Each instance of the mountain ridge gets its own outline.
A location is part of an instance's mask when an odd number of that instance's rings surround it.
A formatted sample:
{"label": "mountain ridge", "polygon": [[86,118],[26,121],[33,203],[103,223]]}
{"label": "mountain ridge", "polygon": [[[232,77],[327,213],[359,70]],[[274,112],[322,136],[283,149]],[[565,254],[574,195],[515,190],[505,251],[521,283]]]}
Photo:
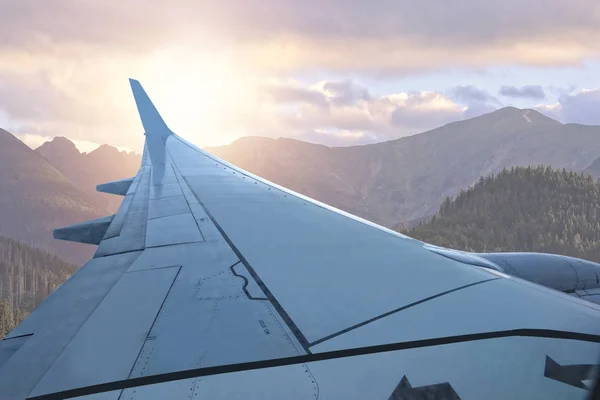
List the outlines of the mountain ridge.
{"label": "mountain ridge", "polygon": [[117,196],[99,193],[95,189],[97,184],[131,177],[136,175],[141,163],[141,155],[131,152],[121,151],[113,146],[105,144],[90,152],[82,153],[76,148],[75,144],[65,137],[54,137],[34,150],[40,154],[83,191],[93,200],[103,212],[110,213],[116,212],[122,199]]}
{"label": "mountain ridge", "polygon": [[[330,147],[289,138],[244,137],[229,145],[207,149],[216,155],[267,179],[318,200],[388,227],[410,226],[434,214],[445,197],[455,195],[476,182],[480,177],[497,173],[507,166],[542,164],[581,171],[589,167],[600,154],[600,127],[559,123],[536,111],[505,108],[472,119],[453,122],[427,132],[384,142],[360,146]],[[55,252],[72,261],[85,260],[93,249],[86,246],[55,241],[50,237],[52,229],[106,215],[116,210],[122,197],[96,193],[95,186],[100,183],[130,177],[137,173],[141,156],[120,151],[111,146],[104,145],[89,153],[80,153],[72,142],[65,138],[57,137],[33,151],[5,130],[0,137],[0,182],[9,194],[4,196],[5,229],[0,232]],[[64,246],[75,249],[71,255]]]}
{"label": "mountain ridge", "polygon": [[600,126],[562,124],[534,110],[506,107],[484,115],[461,121],[456,121],[426,132],[378,143],[360,146],[330,147],[284,138],[275,139],[246,137],[225,146],[206,148],[213,154],[276,183],[375,222],[391,227],[396,224],[434,214],[444,197],[457,194],[459,190],[474,184],[480,177],[496,173],[508,166],[547,165],[581,171],[600,155]]}
{"label": "mountain ridge", "polygon": [[2,192],[0,199],[0,235],[5,235],[54,252],[74,260],[84,260],[92,254],[91,247],[62,242],[57,243],[52,237],[52,229],[99,217],[101,213],[93,199],[79,189],[47,160],[7,131],[0,129],[0,185]]}

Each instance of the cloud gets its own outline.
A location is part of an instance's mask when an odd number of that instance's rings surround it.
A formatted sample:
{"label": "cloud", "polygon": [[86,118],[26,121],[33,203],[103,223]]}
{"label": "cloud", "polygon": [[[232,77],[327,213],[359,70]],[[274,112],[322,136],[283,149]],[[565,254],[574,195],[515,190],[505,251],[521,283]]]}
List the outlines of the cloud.
{"label": "cloud", "polygon": [[[426,7],[409,0],[305,0],[233,0],[216,2],[207,0],[101,2],[89,0],[74,1],[0,0],[0,110],[20,132],[45,136],[67,136],[75,140],[104,143],[138,149],[142,135],[126,79],[132,76],[142,80],[158,105],[173,129],[202,145],[220,144],[246,134],[290,135],[294,134],[335,135],[342,140],[382,140],[427,129],[447,121],[478,115],[501,106],[496,100],[463,90],[454,93],[428,92],[375,95],[359,80],[465,68],[470,70],[505,64],[550,65],[576,64],[587,58],[600,56],[600,3],[594,0],[500,1],[463,0],[450,4],[445,0],[431,0]],[[353,76],[353,80],[330,80],[313,85],[290,85],[280,80],[294,76]],[[446,99],[452,106],[439,106]],[[261,88],[268,81],[270,89]]]}
{"label": "cloud", "polygon": [[267,94],[274,102],[284,104],[293,104],[306,103],[321,107],[325,107],[329,104],[323,92],[317,90],[293,85],[285,85],[279,84],[277,85],[270,85],[264,89]]}
{"label": "cloud", "polygon": [[477,88],[471,85],[467,85],[465,86],[455,86],[450,92],[450,97],[456,101],[466,106],[466,110],[464,112],[464,118],[471,118],[491,112],[499,108],[503,105],[499,100],[488,92]]}
{"label": "cloud", "polygon": [[562,105],[558,102],[553,104],[540,104],[535,106],[534,109],[538,111],[555,120],[562,122]]}
{"label": "cloud", "polygon": [[312,143],[320,144],[332,147],[344,147],[369,144],[377,142],[381,140],[375,135],[370,132],[355,131],[335,130],[326,131],[320,130],[308,130],[295,135],[296,139]]}
{"label": "cloud", "polygon": [[408,133],[416,133],[442,125],[463,118],[464,110],[462,107],[452,101],[442,93],[425,91],[416,93],[394,95],[385,97],[393,103],[395,108],[391,115],[391,121],[394,126],[400,128],[396,133],[401,133],[402,136]]}
{"label": "cloud", "polygon": [[496,100],[493,96],[486,91],[479,89],[474,86],[470,85],[464,86],[457,86],[452,90],[452,94],[454,97],[467,103],[483,103]]}
{"label": "cloud", "polygon": [[564,122],[574,122],[591,125],[600,125],[600,89],[590,89],[588,90],[583,90],[573,95],[565,95],[558,98],[562,108],[562,118]]}
{"label": "cloud", "polygon": [[[287,107],[282,109],[273,96],[269,97],[273,102],[272,109],[277,110],[274,115],[273,125],[262,127],[261,134],[269,136],[284,136],[334,146],[344,146],[379,142],[426,131],[447,123],[467,118],[488,111],[492,111],[502,104],[488,93],[472,86],[453,88],[451,96],[435,91],[405,92],[376,96],[372,95],[367,87],[355,81],[349,80],[321,82],[304,87],[313,95],[314,88],[320,88],[325,95],[327,106],[321,105],[322,97],[316,105],[306,102],[306,94],[299,90],[298,84],[288,83],[293,90],[289,93],[302,94],[293,98],[300,98],[291,112]],[[279,87],[278,92],[289,92]],[[289,104],[287,96],[283,104]]]}
{"label": "cloud", "polygon": [[322,87],[322,90],[331,101],[334,104],[340,106],[347,106],[354,105],[360,101],[369,101],[371,97],[367,88],[355,83],[348,79],[335,82],[325,82]]}
{"label": "cloud", "polygon": [[70,105],[71,101],[67,96],[49,82],[48,77],[40,73],[28,74],[20,74],[8,71],[0,73],[0,107],[11,116],[17,119],[23,119],[46,118],[50,116],[56,117],[64,113],[67,110],[62,109],[63,105]]}
{"label": "cloud", "polygon": [[[2,126],[27,139],[27,144],[37,144],[37,138],[44,138],[67,135],[71,140],[82,142],[82,148],[91,148],[84,143],[95,143],[114,142],[119,145],[136,148],[141,142],[140,138],[129,141],[131,133],[139,131],[135,118],[135,111],[130,107],[123,107],[123,98],[111,101],[105,90],[87,90],[86,85],[79,85],[80,90],[76,90],[78,84],[64,85],[54,81],[53,77],[40,71],[23,73],[0,70],[0,113],[4,115]],[[125,83],[122,88],[127,89]],[[131,102],[130,97],[125,98]]]}
{"label": "cloud", "polygon": [[[303,103],[291,113],[275,114],[276,124],[261,132],[269,136],[285,136],[328,145],[345,146],[370,143],[393,139],[433,129],[445,124],[474,117],[494,111],[507,105],[490,93],[475,86],[468,85],[452,87],[447,93],[429,91],[394,93],[381,96],[359,96],[351,97],[353,101],[337,102],[334,96],[325,96],[329,105],[316,107],[309,104]],[[600,89],[589,89],[570,94],[561,95],[558,102],[553,104],[539,104],[533,108],[561,122],[600,125]],[[345,81],[344,86],[359,88],[358,93],[370,93],[369,89],[353,81]],[[335,82],[321,82],[309,87],[336,87],[341,81]]]}
{"label": "cloud", "polygon": [[526,85],[521,87],[511,86],[502,86],[499,92],[499,94],[506,97],[521,98],[525,98],[529,99],[540,100],[545,99],[546,95],[541,85]]}
{"label": "cloud", "polygon": [[123,3],[57,0],[51,2],[0,0],[0,50],[78,58],[93,52],[103,52],[112,56],[146,53],[178,43],[188,47],[191,52],[234,52],[246,64],[255,64],[270,70],[286,70],[319,66],[337,70],[369,70],[392,74],[455,65],[481,66],[509,62],[543,65],[562,63],[575,63],[600,53],[600,3],[594,0],[564,0],[483,2],[479,0],[462,0],[449,6],[447,0],[431,0],[426,7],[412,1],[363,0],[240,0],[236,1],[182,0],[171,2],[152,2],[133,0]]}
{"label": "cloud", "polygon": [[559,101],[554,104],[546,105],[542,104],[534,107],[539,111],[554,119],[558,120],[564,123],[576,123],[588,125],[600,125],[600,89],[585,89],[573,94],[566,94],[559,97]]}

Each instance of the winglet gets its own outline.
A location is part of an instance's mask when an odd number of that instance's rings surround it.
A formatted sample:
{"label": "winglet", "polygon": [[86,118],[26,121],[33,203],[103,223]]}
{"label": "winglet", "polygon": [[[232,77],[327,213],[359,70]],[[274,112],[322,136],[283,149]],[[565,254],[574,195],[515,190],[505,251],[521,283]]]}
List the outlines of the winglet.
{"label": "winglet", "polygon": [[157,136],[163,138],[173,134],[164,121],[138,80],[130,79],[130,83],[137,107],[146,135]]}

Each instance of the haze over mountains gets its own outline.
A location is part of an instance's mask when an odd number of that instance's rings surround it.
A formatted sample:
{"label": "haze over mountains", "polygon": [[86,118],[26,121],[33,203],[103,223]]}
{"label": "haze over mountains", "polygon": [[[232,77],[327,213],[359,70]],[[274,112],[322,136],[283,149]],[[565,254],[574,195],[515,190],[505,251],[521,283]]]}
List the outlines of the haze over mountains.
{"label": "haze over mountains", "polygon": [[90,254],[93,249],[69,243],[58,243],[52,238],[51,231],[56,227],[98,217],[102,214],[93,199],[85,194],[42,156],[28,147],[8,132],[0,129],[0,234],[21,240],[39,247],[51,250],[65,257],[79,260]]}
{"label": "haze over mountains", "polygon": [[[424,133],[372,145],[334,148],[288,139],[245,137],[227,146],[208,149],[213,154],[274,182],[334,206],[389,227],[402,227],[405,221],[417,220],[434,214],[445,197],[454,195],[478,181],[480,177],[494,174],[509,166],[548,165],[558,168],[594,173],[600,166],[600,127],[560,123],[532,110],[521,110],[509,107],[475,118],[450,124]],[[0,235],[6,235],[57,253],[67,260],[79,263],[90,257],[95,247],[57,241],[52,238],[52,229],[114,213],[121,201],[120,197],[97,193],[94,188],[97,184],[133,176],[140,165],[140,155],[126,153],[105,145],[88,154],[81,154],[72,142],[64,138],[56,138],[33,151],[8,132],[0,130]]]}
{"label": "haze over mountains", "polygon": [[576,124],[562,124],[536,111],[507,107],[478,117],[449,124],[427,132],[386,142],[363,146],[332,148],[283,138],[277,139],[245,137],[227,146],[206,149],[214,154],[274,182],[388,227],[434,214],[445,197],[452,196],[476,182],[480,177],[496,173],[509,166],[547,165],[581,172],[600,156],[600,126],[588,126]]}
{"label": "haze over mountains", "polygon": [[[95,247],[58,241],[53,239],[51,232],[55,228],[100,217],[114,211],[120,199],[112,199],[112,203],[106,201],[103,194],[96,193],[93,188],[105,178],[118,179],[135,173],[139,165],[139,161],[133,173],[123,158],[108,157],[114,154],[112,149],[101,148],[89,154],[80,154],[71,142],[63,138],[56,139],[48,145],[43,145],[39,152],[31,149],[7,131],[0,129],[0,235],[12,237],[56,253],[66,259],[76,262],[86,261],[93,253]],[[139,160],[139,154],[130,156]]]}
{"label": "haze over mountains", "polygon": [[139,154],[120,151],[114,147],[107,145],[103,145],[89,153],[80,153],[74,144],[65,137],[57,137],[52,140],[41,145],[35,150],[43,156],[64,175],[79,188],[94,199],[100,209],[110,213],[115,213],[122,200],[120,197],[96,192],[95,188],[97,184],[135,176],[141,164],[141,158]]}
{"label": "haze over mountains", "polygon": [[595,160],[592,164],[585,169],[584,172],[587,173],[591,174],[592,176],[596,178],[600,178],[600,156],[599,158]]}

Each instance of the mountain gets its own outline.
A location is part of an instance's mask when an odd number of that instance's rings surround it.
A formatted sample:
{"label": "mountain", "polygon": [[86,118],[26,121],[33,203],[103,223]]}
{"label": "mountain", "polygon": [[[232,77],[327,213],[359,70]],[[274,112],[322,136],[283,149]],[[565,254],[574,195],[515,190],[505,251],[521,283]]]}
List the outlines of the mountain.
{"label": "mountain", "polygon": [[589,173],[590,174],[594,177],[596,178],[600,178],[600,158],[598,158],[584,170],[585,173]]}
{"label": "mountain", "polygon": [[99,217],[105,214],[99,208],[93,199],[81,190],[36,151],[32,150],[7,131],[0,129],[0,234],[14,238],[56,253],[72,261],[81,262],[88,259],[93,253],[93,246],[56,241],[52,236],[52,229]]}
{"label": "mountain", "polygon": [[545,165],[581,171],[600,155],[600,126],[587,126],[575,124],[562,124],[536,111],[507,107],[475,118],[451,123],[427,132],[386,142],[362,146],[332,148],[285,138],[276,139],[245,137],[229,145],[206,149],[212,153],[228,161],[286,187],[365,218],[390,227],[434,214],[445,197],[455,195],[462,189],[476,183],[479,177],[496,173],[509,166]]}
{"label": "mountain", "polygon": [[61,284],[78,269],[78,265],[67,262],[52,254],[25,244],[15,240],[0,236],[0,339],[15,326]]}
{"label": "mountain", "polygon": [[494,176],[482,178],[473,186],[463,191],[453,200],[446,198],[432,220],[405,232],[411,237],[437,245],[475,252],[526,251],[562,254],[600,262],[600,183],[587,174],[538,166],[506,169]]}
{"label": "mountain", "polygon": [[[243,138],[230,145],[209,149],[213,153],[248,170],[275,182],[334,206],[390,227],[409,227],[435,213],[443,199],[477,182],[479,177],[496,173],[508,166],[546,165],[582,171],[600,155],[600,127],[559,123],[535,111],[509,107],[471,119],[452,123],[424,133],[372,145],[332,148],[291,139]],[[140,155],[126,153],[105,145],[92,152],[81,154],[71,142],[64,138],[56,138],[33,151],[7,132],[0,131],[0,184],[3,190],[0,200],[0,233],[55,252],[72,261],[81,262],[92,253],[93,247],[56,241],[51,238],[51,229],[105,215],[116,210],[122,198],[95,192],[95,186],[100,183],[133,176],[140,165]]]}
{"label": "mountain", "polygon": [[122,199],[116,196],[95,192],[96,185],[102,183],[135,176],[141,164],[141,155],[132,152],[126,153],[106,144],[89,153],[80,153],[74,144],[64,137],[57,137],[52,140],[41,145],[35,150],[44,157],[72,182],[82,190],[106,213],[114,213],[118,208]]}

